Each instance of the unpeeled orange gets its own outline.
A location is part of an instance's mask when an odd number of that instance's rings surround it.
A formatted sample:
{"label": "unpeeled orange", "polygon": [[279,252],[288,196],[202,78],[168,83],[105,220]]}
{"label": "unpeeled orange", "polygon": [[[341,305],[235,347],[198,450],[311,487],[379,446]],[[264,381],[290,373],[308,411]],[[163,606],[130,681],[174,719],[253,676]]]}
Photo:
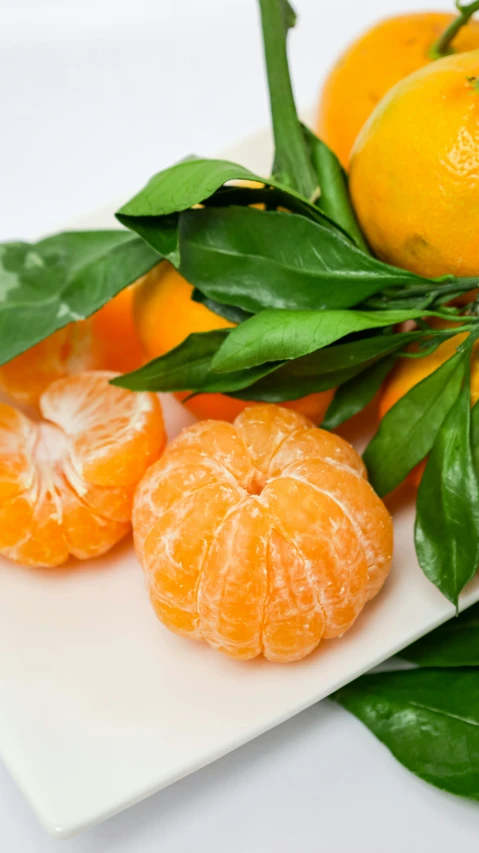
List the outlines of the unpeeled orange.
{"label": "unpeeled orange", "polygon": [[479,272],[479,255],[476,247],[479,223],[479,49],[441,59],[412,74],[393,88],[372,114],[356,140],[350,163],[350,187],[352,200],[364,235],[377,256],[387,262],[427,277],[451,274],[458,276],[476,276]]}
{"label": "unpeeled orange", "polygon": [[170,630],[205,642],[235,658],[246,659],[262,654],[271,661],[286,662],[297,660],[312,652],[323,638],[340,637],[353,623],[368,600],[378,593],[389,571],[392,552],[392,521],[388,512],[367,481],[364,465],[355,450],[343,438],[319,429],[298,413],[272,405],[259,405],[245,409],[232,424],[221,421],[202,421],[184,430],[143,478],[135,494],[133,520],[135,545],[146,576],[151,601],[159,618]]}
{"label": "unpeeled orange", "polygon": [[[350,154],[357,135],[373,110],[380,101],[395,84],[420,68],[432,62],[431,48],[456,16],[441,12],[416,12],[391,17],[380,21],[353,42],[342,55],[327,77],[321,93],[316,124],[319,136],[334,150],[346,169],[348,165]],[[472,19],[456,34],[452,44],[454,52],[459,53],[479,48],[479,22]]]}
{"label": "unpeeled orange", "polygon": [[134,489],[149,465],[157,459],[166,443],[160,404],[156,396],[148,393],[135,394],[112,386],[108,382],[115,374],[99,372],[86,372],[53,382],[40,397],[41,422],[34,422],[10,405],[0,404],[0,554],[25,565],[51,567],[63,564],[70,554],[80,559],[95,557],[107,551],[129,531]]}
{"label": "unpeeled orange", "polygon": [[[148,273],[137,285],[134,296],[134,310],[137,332],[143,348],[145,358],[149,360],[161,356],[183,342],[189,334],[230,327],[234,324],[216,314],[204,305],[192,300],[193,288],[169,262],[163,262]],[[216,393],[212,394],[199,394],[186,402],[188,409],[199,418],[215,418],[231,421],[251,403]],[[295,409],[317,423],[321,422],[334,394],[332,389],[323,392],[313,393],[299,399],[283,403],[285,407]],[[181,400],[188,398],[190,392],[181,392],[175,395]]]}

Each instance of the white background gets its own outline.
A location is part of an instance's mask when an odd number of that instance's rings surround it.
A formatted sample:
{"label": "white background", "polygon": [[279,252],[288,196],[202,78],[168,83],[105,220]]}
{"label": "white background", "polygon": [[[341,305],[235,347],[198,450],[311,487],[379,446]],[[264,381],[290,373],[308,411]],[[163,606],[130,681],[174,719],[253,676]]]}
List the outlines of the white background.
{"label": "white background", "polygon": [[[0,0],[0,239],[33,238],[61,227],[68,219],[117,197],[125,199],[156,171],[190,152],[213,155],[267,123],[267,103],[255,0],[30,0]],[[204,853],[320,853],[367,853],[442,853],[451,849],[478,849],[479,807],[430,788],[403,770],[359,723],[326,701],[223,759],[76,839],[58,842],[46,836],[0,764],[0,849],[13,853],[131,853],[181,853],[195,849]],[[389,0],[295,0],[300,22],[289,42],[297,101],[305,107],[314,103],[323,73],[346,41],[380,15],[413,8],[415,4]],[[436,8],[432,0],[421,0],[421,8]]]}

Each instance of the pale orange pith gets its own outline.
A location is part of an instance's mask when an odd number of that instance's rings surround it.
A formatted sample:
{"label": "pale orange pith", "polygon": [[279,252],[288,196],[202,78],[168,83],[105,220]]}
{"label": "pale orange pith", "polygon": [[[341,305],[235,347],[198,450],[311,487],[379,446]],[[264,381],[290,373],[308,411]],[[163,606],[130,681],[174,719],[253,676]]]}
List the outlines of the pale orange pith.
{"label": "pale orange pith", "polygon": [[350,187],[352,200],[362,229],[375,254],[390,264],[430,277],[452,274],[459,276],[476,276],[479,272],[477,237],[479,227],[479,93],[476,82],[479,75],[479,49],[438,60],[398,83],[381,102],[359,134],[352,153],[350,168]]}
{"label": "pale orange pith", "polygon": [[351,446],[337,435],[314,428],[310,420],[290,410],[271,405],[259,405],[245,409],[232,424],[222,421],[202,421],[183,431],[144,476],[135,494],[133,516],[135,547],[144,568],[152,604],[161,621],[172,631],[200,640],[233,657],[244,660],[262,654],[272,661],[285,662],[297,660],[312,652],[323,638],[340,637],[354,622],[366,602],[379,591],[390,569],[393,541],[392,518],[367,481],[363,462]]}
{"label": "pale orange pith", "polygon": [[[318,134],[337,154],[343,165],[347,168],[351,151],[357,135],[375,107],[391,88],[402,79],[433,61],[429,51],[455,15],[441,12],[419,12],[395,16],[378,22],[347,48],[326,78],[319,102],[316,126]],[[479,22],[472,19],[459,32],[453,42],[454,52],[459,53],[479,48]]]}
{"label": "pale orange pith", "polygon": [[122,291],[88,319],[69,324],[25,351],[0,367],[0,389],[16,402],[36,407],[43,392],[54,380],[88,370],[106,370],[125,373],[142,365],[142,348],[136,332],[133,316],[133,298],[134,284]]}
{"label": "pale orange pith", "polygon": [[[166,261],[156,267],[139,282],[135,294],[135,304],[134,309],[137,332],[142,344],[145,358],[149,360],[162,355],[181,344],[192,333],[203,332],[224,328],[232,328],[234,324],[216,314],[203,305],[192,300],[193,287]],[[186,406],[199,418],[216,418],[231,421],[247,406],[251,406],[251,401],[244,401],[216,393],[198,395],[187,401]],[[321,422],[334,394],[334,388],[326,391],[311,394],[297,400],[281,403],[286,407],[300,412],[316,423]],[[188,391],[176,393],[177,398],[183,401],[190,395]]]}
{"label": "pale orange pith", "polygon": [[134,488],[147,469],[158,458],[165,444],[165,435],[160,405],[155,395],[133,393],[111,386],[108,381],[116,374],[100,372],[86,372],[52,383],[40,398],[42,422],[34,422],[9,405],[0,404],[0,554],[25,565],[51,567],[60,565],[71,555],[83,560],[98,556],[109,549],[129,531]]}

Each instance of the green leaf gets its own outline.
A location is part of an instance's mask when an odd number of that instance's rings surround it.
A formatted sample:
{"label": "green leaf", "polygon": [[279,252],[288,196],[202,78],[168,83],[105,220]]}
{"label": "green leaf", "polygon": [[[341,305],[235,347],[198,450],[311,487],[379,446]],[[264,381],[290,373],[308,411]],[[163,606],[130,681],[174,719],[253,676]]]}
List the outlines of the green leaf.
{"label": "green leaf", "polygon": [[325,347],[346,336],[374,329],[388,327],[410,320],[418,319],[422,312],[406,310],[398,311],[373,311],[369,312],[343,309],[326,311],[296,311],[276,309],[269,309],[252,317],[233,330],[223,344],[213,362],[213,369],[219,372],[226,372],[230,370],[245,369],[267,362],[294,359]]}
{"label": "green leaf", "polygon": [[275,146],[275,154],[273,172],[283,183],[294,188],[310,201],[314,201],[319,193],[317,179],[309,155],[296,110],[287,60],[286,43],[288,29],[294,25],[295,15],[287,0],[259,0],[263,35],[263,43],[266,63]]}
{"label": "green leaf", "polygon": [[267,308],[310,309],[325,309],[353,307],[384,288],[420,282],[427,287],[432,286],[430,282],[404,270],[400,270],[383,263],[361,251],[338,231],[293,213],[262,211],[247,207],[232,207],[225,209],[210,208],[183,212],[180,217],[180,272],[194,285],[210,298],[254,312]]}
{"label": "green leaf", "polygon": [[128,232],[119,231],[67,232],[50,237],[35,244],[23,243],[7,243],[0,246],[0,365],[6,362],[70,322],[85,318],[99,309],[122,289],[143,275],[158,262],[158,256],[145,243]]}
{"label": "green leaf", "polygon": [[[479,485],[474,466],[470,434],[470,395],[469,372],[466,368],[466,380],[456,400],[450,409],[437,435],[418,491],[416,506],[415,542],[419,563],[424,573],[457,608],[460,591],[475,575],[479,560]],[[470,357],[468,350],[461,353],[463,374],[466,360]]]}
{"label": "green leaf", "polygon": [[470,666],[479,667],[479,604],[475,604],[408,647],[400,653],[400,657],[423,667],[461,667]]}
{"label": "green leaf", "polygon": [[320,189],[320,195],[317,201],[317,206],[343,229],[363,251],[370,252],[356,218],[349,195],[347,176],[334,152],[309,129],[303,125],[303,130],[313,165],[317,176]]}
{"label": "green leaf", "polygon": [[214,313],[223,318],[233,323],[238,324],[253,316],[251,314],[233,306],[226,305],[215,301],[205,296],[199,290],[195,288],[192,294],[192,300],[198,303],[203,304]]}
{"label": "green leaf", "polygon": [[119,214],[115,217],[127,228],[135,233],[149,246],[153,249],[163,258],[170,261],[176,268],[179,264],[179,244],[178,225],[179,219],[178,214],[166,215],[162,217],[134,217]]}
{"label": "green leaf", "polygon": [[257,176],[245,167],[226,160],[199,158],[195,157],[178,163],[154,175],[143,189],[118,210],[117,216],[140,217],[162,217],[186,210],[204,201],[226,182],[234,180],[246,180],[264,183],[264,179]]}
{"label": "green leaf", "polygon": [[475,800],[479,800],[479,670],[418,669],[410,671],[398,671],[364,676],[334,694],[332,698],[362,721],[405,767],[428,783],[454,794]]}
{"label": "green leaf", "polygon": [[371,402],[395,364],[396,359],[393,355],[382,359],[364,370],[358,375],[339,386],[322,422],[321,427],[330,430],[334,429],[361,411]]}
{"label": "green leaf", "polygon": [[474,464],[476,474],[479,478],[479,402],[476,402],[471,411],[471,442]]}
{"label": "green leaf", "polygon": [[232,391],[246,387],[275,368],[274,364],[251,371],[244,371],[229,375],[227,381],[210,370],[211,359],[221,343],[229,333],[227,328],[208,332],[191,334],[178,346],[133,372],[123,375],[112,380],[112,384],[134,391],[157,391],[170,392],[174,391],[209,392]]}
{"label": "green leaf", "polygon": [[[229,204],[235,199],[240,199],[240,204],[263,203],[271,196],[275,206],[283,206],[321,222],[329,221],[328,216],[324,214],[306,197],[294,188],[284,184],[276,177],[265,178],[238,164],[224,160],[201,158],[192,158],[182,161],[156,174],[148,181],[147,185],[121,208],[116,215],[119,220],[131,227],[135,224],[135,220],[152,220],[150,231],[154,231],[156,227],[164,228],[163,218],[170,217],[171,228],[175,221],[174,215],[200,204],[210,203],[216,196],[220,205]],[[257,188],[230,185],[223,186],[231,181],[245,181],[257,183]],[[146,228],[149,223],[145,221],[142,225]]]}
{"label": "green leaf", "polygon": [[459,394],[463,376],[464,362],[461,354],[457,353],[449,359],[430,375],[416,385],[391,408],[382,420],[377,432],[369,444],[363,456],[373,487],[381,497],[390,492],[400,484],[408,474],[430,451],[445,417]]}

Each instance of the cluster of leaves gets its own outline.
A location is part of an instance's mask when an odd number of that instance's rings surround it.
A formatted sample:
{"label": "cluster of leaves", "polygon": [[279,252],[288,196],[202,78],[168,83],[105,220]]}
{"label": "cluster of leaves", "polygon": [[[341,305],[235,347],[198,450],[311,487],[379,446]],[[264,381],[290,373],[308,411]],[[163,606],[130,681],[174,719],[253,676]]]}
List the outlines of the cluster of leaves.
{"label": "cluster of leaves", "polygon": [[[236,328],[191,335],[177,348],[115,382],[131,390],[221,392],[241,399],[280,402],[332,388],[337,390],[322,427],[335,428],[369,403],[399,357],[422,357],[459,329],[429,327],[423,318],[458,319],[468,338],[453,358],[412,390],[386,416],[364,455],[372,482],[380,496],[389,493],[427,453],[431,455],[418,494],[416,536],[418,559],[426,575],[457,605],[459,592],[476,571],[479,555],[478,486],[473,446],[479,433],[469,415],[469,361],[473,341],[479,334],[479,318],[474,307],[462,316],[447,305],[454,296],[474,288],[477,279],[459,279],[449,276],[433,280],[390,266],[371,255],[356,220],[348,192],[347,178],[334,153],[297,119],[286,55],[286,35],[295,18],[287,0],[259,0],[276,149],[271,177],[264,177],[229,161],[189,158],[158,174],[116,214],[126,230],[59,234],[35,244],[11,243],[0,246],[0,364],[8,360],[72,320],[84,319],[162,259],[168,259],[194,287],[193,298],[237,324]],[[396,331],[405,320],[416,324],[407,331]]]}
{"label": "cluster of leaves", "polygon": [[365,675],[338,691],[332,698],[362,721],[405,767],[430,784],[454,794],[479,801],[479,605],[478,603],[404,650],[400,656],[417,668],[374,673]]}

